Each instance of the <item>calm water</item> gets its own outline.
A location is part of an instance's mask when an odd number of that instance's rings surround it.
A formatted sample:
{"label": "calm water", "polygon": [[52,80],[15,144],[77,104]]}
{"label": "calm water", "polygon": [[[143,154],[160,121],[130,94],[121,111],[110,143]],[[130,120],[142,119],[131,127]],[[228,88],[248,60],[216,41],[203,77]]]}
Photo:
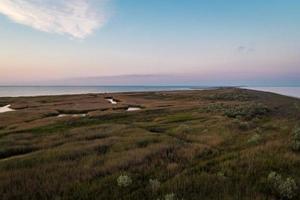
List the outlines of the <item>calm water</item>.
{"label": "calm water", "polygon": [[[179,86],[0,86],[0,97],[6,97],[29,96],[51,95],[74,94],[98,93],[102,93],[128,92],[154,91],[167,91],[178,90],[201,89],[208,89],[208,87]],[[251,89],[255,90],[272,92],[284,95],[300,98],[300,87],[246,87],[247,89]]]}
{"label": "calm water", "polygon": [[[6,97],[29,96],[33,96],[52,95],[75,94],[98,93],[105,93],[126,92],[130,92],[153,91],[162,91],[181,90],[185,90],[192,89],[192,87],[182,86],[0,86],[0,97]],[[199,88],[201,87],[196,87]]]}
{"label": "calm water", "polygon": [[300,87],[246,87],[247,89],[251,89],[261,91],[271,92],[288,96],[300,98]]}

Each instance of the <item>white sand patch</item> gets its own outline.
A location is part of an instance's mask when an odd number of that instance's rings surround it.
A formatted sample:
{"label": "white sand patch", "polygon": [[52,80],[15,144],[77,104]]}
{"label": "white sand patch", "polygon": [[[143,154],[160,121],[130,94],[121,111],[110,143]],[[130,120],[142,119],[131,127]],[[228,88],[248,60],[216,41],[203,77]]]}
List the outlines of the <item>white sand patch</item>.
{"label": "white sand patch", "polygon": [[57,116],[58,118],[69,117],[85,117],[88,115],[86,114],[61,114]]}
{"label": "white sand patch", "polygon": [[10,108],[11,105],[5,105],[7,106],[0,107],[0,113],[11,112],[16,110]]}
{"label": "white sand patch", "polygon": [[116,102],[113,98],[110,98],[106,100],[108,101],[112,104],[116,105],[117,104],[117,100]]}
{"label": "white sand patch", "polygon": [[142,108],[137,107],[130,107],[126,110],[129,112],[142,110],[140,109]]}

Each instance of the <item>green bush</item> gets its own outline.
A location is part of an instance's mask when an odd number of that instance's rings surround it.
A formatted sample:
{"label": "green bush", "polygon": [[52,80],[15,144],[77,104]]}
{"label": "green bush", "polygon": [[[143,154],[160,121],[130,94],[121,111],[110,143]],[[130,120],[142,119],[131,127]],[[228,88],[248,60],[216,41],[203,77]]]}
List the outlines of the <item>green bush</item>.
{"label": "green bush", "polygon": [[117,180],[118,186],[123,187],[127,187],[131,185],[132,184],[132,180],[129,176],[125,175],[120,175]]}
{"label": "green bush", "polygon": [[245,121],[242,119],[237,118],[232,120],[232,124],[234,128],[237,128],[242,131],[246,131],[254,129],[256,126],[256,124],[254,122],[250,121]]}
{"label": "green bush", "polygon": [[275,172],[271,172],[268,176],[268,181],[270,185],[270,188],[273,194],[283,199],[293,199],[297,194],[297,190],[298,188],[296,183],[294,179],[290,177],[286,179],[283,179],[281,175]]}
{"label": "green bush", "polygon": [[280,195],[284,198],[291,199],[296,196],[297,186],[297,185],[294,179],[289,177],[285,181],[280,184],[278,190],[279,188]]}
{"label": "green bush", "polygon": [[213,103],[201,108],[200,111],[202,111],[208,113],[215,113],[220,112],[225,110],[228,106],[222,103]]}
{"label": "green bush", "polygon": [[295,151],[300,151],[300,128],[296,128],[293,132],[292,145],[292,149]]}
{"label": "green bush", "polygon": [[261,141],[262,137],[260,134],[255,134],[250,138],[249,138],[247,142],[250,144],[257,144]]}
{"label": "green bush", "polygon": [[162,199],[158,198],[157,200],[176,200],[176,197],[174,193],[169,193],[171,194],[166,194]]}
{"label": "green bush", "polygon": [[238,124],[238,128],[243,131],[247,131],[247,130],[251,129],[251,124],[248,122],[243,122],[239,121]]}
{"label": "green bush", "polygon": [[160,141],[156,138],[143,138],[145,139],[138,140],[136,143],[137,147],[142,148],[144,148],[150,145],[151,144],[157,143]]}
{"label": "green bush", "polygon": [[210,100],[215,100],[232,101],[248,101],[256,97],[247,93],[239,92],[227,92],[229,93],[225,93],[213,94],[206,97],[206,98]]}
{"label": "green bush", "polygon": [[160,187],[161,184],[159,180],[155,179],[151,179],[150,178],[149,183],[151,187],[152,191],[157,191]]}
{"label": "green bush", "polygon": [[190,133],[192,131],[191,127],[185,124],[183,124],[179,125],[177,128],[176,127],[174,131],[176,132],[174,133],[186,134]]}
{"label": "green bush", "polygon": [[165,195],[165,198],[163,199],[168,200],[175,200],[175,195],[176,194],[173,193]]}
{"label": "green bush", "polygon": [[265,105],[261,104],[252,104],[248,105],[245,105],[235,106],[228,109],[223,113],[228,117],[233,118],[243,117],[249,119],[253,119],[253,118],[266,115],[270,111]]}

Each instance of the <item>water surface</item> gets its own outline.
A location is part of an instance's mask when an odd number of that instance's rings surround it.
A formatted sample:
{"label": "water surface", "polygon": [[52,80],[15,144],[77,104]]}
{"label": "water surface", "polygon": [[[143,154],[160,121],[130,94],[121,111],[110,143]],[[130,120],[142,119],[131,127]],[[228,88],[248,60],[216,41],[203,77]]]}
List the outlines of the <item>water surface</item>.
{"label": "water surface", "polygon": [[162,91],[183,90],[187,90],[193,88],[186,86],[0,86],[0,97],[8,97],[29,96],[33,96],[56,95],[61,95],[76,94],[99,93],[106,93],[127,92],[133,92],[156,91]]}
{"label": "water surface", "polygon": [[300,98],[300,87],[246,87],[246,89],[251,89],[260,91],[271,92],[287,96],[295,97]]}
{"label": "water surface", "polygon": [[0,113],[11,112],[16,110],[10,108],[10,105],[5,105],[7,106],[0,107]]}
{"label": "water surface", "polygon": [[[0,86],[0,97],[7,97],[30,96],[56,95],[82,94],[93,93],[106,93],[127,92],[136,92],[159,91],[169,91],[180,90],[203,89],[211,89],[211,87],[191,86]],[[245,88],[254,90],[272,92],[288,96],[296,97],[300,98],[300,87],[245,87]]]}

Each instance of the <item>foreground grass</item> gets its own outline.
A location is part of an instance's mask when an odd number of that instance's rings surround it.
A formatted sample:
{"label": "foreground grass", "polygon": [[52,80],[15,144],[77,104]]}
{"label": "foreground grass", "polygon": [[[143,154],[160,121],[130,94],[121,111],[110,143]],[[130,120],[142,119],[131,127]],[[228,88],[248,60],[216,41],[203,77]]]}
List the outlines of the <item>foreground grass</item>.
{"label": "foreground grass", "polygon": [[[133,94],[146,109],[131,113],[116,109],[84,118],[68,118],[61,120],[45,115],[47,123],[35,120],[26,122],[11,120],[1,124],[0,137],[0,199],[133,199],[187,199],[299,199],[300,161],[299,153],[292,148],[294,127],[299,126],[300,115],[297,107],[299,100],[266,93],[233,89],[221,89],[223,90],[186,92],[179,93]],[[282,184],[278,190],[267,178],[272,171],[281,175],[283,181],[290,177],[294,180],[297,187]],[[42,105],[60,101],[59,97],[52,97],[48,99],[38,99]],[[117,96],[120,101],[130,101],[132,96],[126,94]],[[21,100],[15,99],[16,103]]]}

